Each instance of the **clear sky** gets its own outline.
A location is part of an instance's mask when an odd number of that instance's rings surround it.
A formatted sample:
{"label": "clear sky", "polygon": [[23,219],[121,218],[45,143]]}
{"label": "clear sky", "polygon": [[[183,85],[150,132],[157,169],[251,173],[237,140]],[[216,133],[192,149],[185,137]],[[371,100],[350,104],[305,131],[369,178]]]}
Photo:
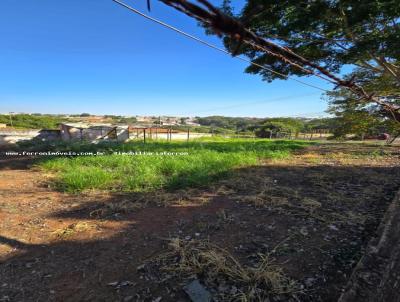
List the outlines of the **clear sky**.
{"label": "clear sky", "polygon": [[[198,115],[255,116],[259,117],[276,116],[321,116],[326,108],[326,101],[321,98],[321,92],[293,81],[275,81],[271,83],[263,82],[259,76],[244,73],[245,63],[196,43],[130,12],[109,0],[39,0],[0,0],[0,112],[81,113],[131,115],[170,115],[191,116]],[[217,37],[206,36],[193,20],[154,0],[152,0],[152,10],[149,14],[213,43],[221,45]],[[145,11],[146,0],[126,0],[128,4]],[[331,88],[317,78],[301,79],[325,88]]]}

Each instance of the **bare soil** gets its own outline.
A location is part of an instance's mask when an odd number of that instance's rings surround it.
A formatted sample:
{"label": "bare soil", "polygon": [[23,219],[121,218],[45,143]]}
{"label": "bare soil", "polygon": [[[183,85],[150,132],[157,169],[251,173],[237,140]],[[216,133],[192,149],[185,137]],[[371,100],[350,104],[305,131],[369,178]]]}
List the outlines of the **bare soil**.
{"label": "bare soil", "polygon": [[152,260],[168,250],[169,238],[180,238],[187,241],[206,240],[224,249],[245,265],[251,265],[258,254],[269,254],[287,277],[296,282],[298,291],[287,295],[271,296],[270,301],[336,301],[345,287],[353,268],[359,260],[368,242],[374,235],[381,219],[400,185],[400,154],[398,148],[353,144],[323,144],[303,150],[288,160],[266,162],[262,165],[234,170],[229,179],[217,182],[208,188],[190,189],[172,193],[156,192],[147,195],[92,193],[73,195],[54,191],[46,185],[46,175],[36,168],[30,167],[32,159],[0,159],[0,301],[191,301],[182,289],[189,279],[197,278],[213,294],[228,290],[194,272],[190,277],[171,273]]}

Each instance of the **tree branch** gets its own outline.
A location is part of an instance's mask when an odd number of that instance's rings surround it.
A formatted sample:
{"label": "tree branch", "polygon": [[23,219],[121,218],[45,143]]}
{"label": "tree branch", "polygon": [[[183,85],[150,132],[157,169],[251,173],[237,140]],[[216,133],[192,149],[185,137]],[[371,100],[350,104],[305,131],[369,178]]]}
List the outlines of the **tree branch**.
{"label": "tree branch", "polygon": [[[280,46],[271,41],[259,36],[246,28],[237,20],[229,16],[222,13],[206,0],[197,0],[201,6],[187,0],[158,0],[172,7],[201,22],[205,26],[212,29],[217,35],[224,36],[228,36],[237,41],[245,43],[274,57],[283,62],[310,72],[318,77],[317,71],[325,76],[338,87],[341,86],[346,88],[359,97],[359,102],[374,102],[379,105],[392,116],[395,121],[400,122],[400,106],[386,102],[380,98],[368,93],[352,79],[348,80],[344,80],[338,77],[319,65],[306,59],[289,48]],[[342,11],[343,19],[349,35],[353,41],[357,41],[348,26],[347,18],[343,10]]]}

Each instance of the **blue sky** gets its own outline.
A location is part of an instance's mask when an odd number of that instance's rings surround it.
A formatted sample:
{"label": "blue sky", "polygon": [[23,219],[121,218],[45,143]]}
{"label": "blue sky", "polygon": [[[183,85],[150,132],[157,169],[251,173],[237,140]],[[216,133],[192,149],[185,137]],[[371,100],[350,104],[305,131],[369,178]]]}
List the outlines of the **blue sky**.
{"label": "blue sky", "polygon": [[[131,115],[170,115],[191,116],[198,115],[255,116],[259,117],[274,116],[320,116],[327,106],[319,91],[292,81],[263,82],[259,76],[244,73],[245,63],[196,43],[132,13],[109,0],[39,0],[0,0],[0,112],[81,113]],[[154,0],[150,16],[159,18],[188,32],[220,46],[220,42],[216,37],[206,36],[193,20]],[[130,4],[145,11],[146,1],[125,0]],[[315,78],[301,79],[325,88],[329,86]]]}

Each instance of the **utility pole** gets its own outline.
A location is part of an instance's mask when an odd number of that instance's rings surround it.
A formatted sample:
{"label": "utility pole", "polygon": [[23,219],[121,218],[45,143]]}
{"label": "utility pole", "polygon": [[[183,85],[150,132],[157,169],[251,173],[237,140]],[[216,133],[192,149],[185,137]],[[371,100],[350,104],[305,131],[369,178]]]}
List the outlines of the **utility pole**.
{"label": "utility pole", "polygon": [[13,127],[12,118],[12,114],[15,112],[11,112],[9,113],[10,119],[10,126]]}

